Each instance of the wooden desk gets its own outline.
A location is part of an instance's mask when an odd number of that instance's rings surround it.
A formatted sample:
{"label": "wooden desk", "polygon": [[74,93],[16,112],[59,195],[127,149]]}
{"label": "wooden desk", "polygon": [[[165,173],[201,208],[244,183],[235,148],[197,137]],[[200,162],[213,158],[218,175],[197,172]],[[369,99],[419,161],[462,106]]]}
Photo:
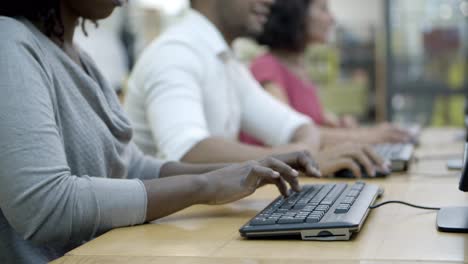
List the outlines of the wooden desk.
{"label": "wooden desk", "polygon": [[[317,242],[294,240],[249,240],[241,238],[238,232],[239,228],[279,194],[273,187],[265,187],[248,198],[226,206],[195,206],[179,213],[147,225],[113,230],[74,250],[54,263],[169,263],[173,264],[186,263],[271,263],[275,264],[290,263],[370,263],[462,263],[468,260],[468,234],[459,234],[439,233],[435,228],[436,212],[420,210],[398,205],[387,205],[371,212],[361,232],[350,241],[340,242]],[[425,132],[422,139],[422,143],[416,154],[420,159],[413,164],[409,173],[393,175],[387,179],[369,180],[370,183],[378,184],[386,189],[382,200],[397,199],[430,206],[453,206],[468,205],[468,195],[458,190],[459,173],[447,171],[445,167],[446,158],[461,156],[463,143],[454,141],[457,131],[448,129],[440,130],[431,129]],[[330,182],[335,180],[302,179],[303,183]]]}

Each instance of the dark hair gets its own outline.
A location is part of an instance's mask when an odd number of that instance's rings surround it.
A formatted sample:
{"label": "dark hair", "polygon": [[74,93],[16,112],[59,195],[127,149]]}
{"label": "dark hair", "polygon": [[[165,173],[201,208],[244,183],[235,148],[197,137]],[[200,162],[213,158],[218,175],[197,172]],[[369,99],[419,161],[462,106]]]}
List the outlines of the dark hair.
{"label": "dark hair", "polygon": [[307,21],[309,6],[312,4],[313,0],[276,0],[271,9],[270,15],[262,33],[257,38],[257,42],[262,45],[266,45],[271,49],[285,50],[289,51],[298,52],[305,50],[307,46]]}
{"label": "dark hair", "polygon": [[61,20],[60,9],[60,0],[15,0],[11,1],[3,0],[0,3],[0,16],[17,17],[24,17],[32,21],[40,23],[44,30],[46,35],[50,37],[51,35],[62,38],[64,31],[64,27]]}

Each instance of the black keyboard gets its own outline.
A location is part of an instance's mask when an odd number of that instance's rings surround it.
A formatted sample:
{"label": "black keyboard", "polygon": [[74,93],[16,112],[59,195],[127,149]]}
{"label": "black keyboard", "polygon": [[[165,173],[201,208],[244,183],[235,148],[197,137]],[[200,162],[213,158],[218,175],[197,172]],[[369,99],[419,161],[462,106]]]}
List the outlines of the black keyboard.
{"label": "black keyboard", "polygon": [[363,182],[358,182],[353,185],[343,184],[331,184],[309,185],[303,186],[303,191],[299,193],[294,193],[285,199],[280,196],[239,230],[244,237],[259,237],[292,234],[301,234],[303,239],[316,240],[345,240],[349,239],[352,233],[358,231],[367,214],[369,205],[376,199],[379,193],[379,188],[372,185],[367,185]]}

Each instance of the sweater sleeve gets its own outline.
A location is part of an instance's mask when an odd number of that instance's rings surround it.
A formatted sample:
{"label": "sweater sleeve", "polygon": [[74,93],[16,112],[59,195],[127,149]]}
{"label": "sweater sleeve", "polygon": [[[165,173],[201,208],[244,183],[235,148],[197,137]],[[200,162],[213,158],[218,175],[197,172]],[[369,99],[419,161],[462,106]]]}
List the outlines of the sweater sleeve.
{"label": "sweater sleeve", "polygon": [[11,226],[25,239],[41,244],[57,245],[85,241],[112,228],[133,225],[144,222],[146,213],[146,193],[141,180],[103,178],[107,175],[73,175],[68,165],[62,139],[56,122],[54,109],[49,88],[53,83],[41,59],[40,51],[33,41],[21,36],[21,28],[3,27],[0,36],[2,40],[0,44],[0,122],[0,207]]}
{"label": "sweater sleeve", "polygon": [[163,166],[165,162],[147,155],[144,155],[142,151],[134,143],[130,143],[129,148],[130,160],[129,165],[129,169],[128,178],[136,178],[142,180],[149,180],[159,178],[160,174],[161,167]]}

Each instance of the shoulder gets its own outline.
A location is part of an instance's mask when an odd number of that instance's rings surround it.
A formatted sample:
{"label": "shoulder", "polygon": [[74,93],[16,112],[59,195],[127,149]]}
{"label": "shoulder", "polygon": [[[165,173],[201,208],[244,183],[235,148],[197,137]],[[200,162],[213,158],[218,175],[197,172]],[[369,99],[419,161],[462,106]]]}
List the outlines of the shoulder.
{"label": "shoulder", "polygon": [[[186,24],[184,20],[181,24],[175,25],[168,29],[152,42],[143,53],[141,57],[171,57],[172,59],[165,62],[178,62],[178,59],[186,60],[194,57],[198,57],[198,59],[202,59],[206,50],[206,46],[201,44],[201,38],[192,30],[188,30],[188,27],[184,26]],[[189,56],[189,58],[184,59],[183,56]]]}
{"label": "shoulder", "polygon": [[5,61],[9,61],[16,64],[21,64],[22,61],[42,61],[45,57],[43,48],[40,41],[37,36],[27,24],[23,20],[8,17],[0,16],[0,55]]}
{"label": "shoulder", "polygon": [[24,23],[17,19],[3,16],[0,16],[0,39],[3,41],[0,41],[0,46],[3,47],[13,44],[27,43],[33,41],[33,34],[27,27]]}
{"label": "shoulder", "polygon": [[162,58],[170,57],[172,59],[164,60],[164,63],[178,63],[179,61],[186,62],[195,58],[199,61],[205,62],[217,54],[212,47],[217,45],[212,42],[218,43],[219,39],[215,29],[200,15],[195,12],[189,12],[178,22],[168,28],[149,45],[143,53],[141,57]]}
{"label": "shoulder", "polygon": [[[0,79],[4,85],[11,85],[17,87],[18,92],[21,86],[24,91],[35,89],[33,84],[41,83],[50,81],[52,74],[43,49],[35,33],[21,20],[2,16],[0,16],[0,59],[1,63],[0,70]],[[22,85],[25,83],[29,85]]]}
{"label": "shoulder", "polygon": [[251,69],[254,73],[258,71],[271,71],[277,73],[279,73],[281,69],[281,65],[277,58],[270,54],[269,52],[258,57],[252,61],[251,66],[250,64]]}
{"label": "shoulder", "polygon": [[181,34],[179,30],[174,31],[170,29],[170,31],[164,33],[158,38],[153,41],[141,54],[131,74],[131,79],[135,80],[146,80],[149,78],[160,78],[172,70],[182,70],[193,74],[200,75],[203,70],[203,65],[206,64],[205,60],[207,59],[202,50],[198,49],[198,45],[193,45],[193,43],[188,36]]}
{"label": "shoulder", "polygon": [[279,64],[279,62],[277,58],[272,55],[272,54],[267,52],[259,56],[253,60],[252,65],[263,64],[268,64],[275,65]]}
{"label": "shoulder", "polygon": [[277,58],[269,53],[264,54],[258,57],[251,63],[250,68],[252,73],[258,81],[262,83],[267,82],[277,82],[282,83],[283,79],[284,72],[280,63]]}

